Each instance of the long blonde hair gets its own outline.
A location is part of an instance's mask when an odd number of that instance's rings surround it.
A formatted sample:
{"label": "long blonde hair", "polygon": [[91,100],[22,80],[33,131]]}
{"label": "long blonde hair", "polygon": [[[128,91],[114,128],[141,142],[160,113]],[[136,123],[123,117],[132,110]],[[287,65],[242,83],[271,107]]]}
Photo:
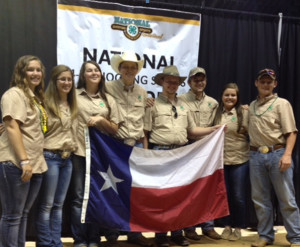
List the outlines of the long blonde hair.
{"label": "long blonde hair", "polygon": [[28,80],[26,78],[26,72],[30,62],[35,60],[39,62],[41,67],[42,75],[41,81],[39,85],[35,87],[34,93],[42,105],[44,105],[44,86],[45,72],[45,68],[43,64],[39,58],[35,56],[31,55],[27,55],[20,57],[17,61],[15,66],[14,69],[10,83],[10,87],[14,87],[15,86],[23,90],[26,97],[28,97],[30,101],[30,105],[32,109],[34,106],[34,102],[31,96],[30,95],[30,89]]}
{"label": "long blonde hair", "polygon": [[76,95],[73,72],[68,66],[64,65],[57,65],[52,69],[49,83],[45,93],[45,102],[47,110],[55,116],[61,118],[61,114],[59,106],[60,100],[59,91],[58,93],[57,84],[57,80],[60,74],[64,72],[68,71],[71,73],[72,77],[72,87],[70,92],[68,93],[67,100],[70,107],[72,121],[76,118],[78,110],[77,106]]}

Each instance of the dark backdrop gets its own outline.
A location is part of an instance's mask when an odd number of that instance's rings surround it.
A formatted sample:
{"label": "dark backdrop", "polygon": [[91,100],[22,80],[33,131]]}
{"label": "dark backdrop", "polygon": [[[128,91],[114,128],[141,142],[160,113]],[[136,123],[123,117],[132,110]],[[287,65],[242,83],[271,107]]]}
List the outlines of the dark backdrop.
{"label": "dark backdrop", "polygon": [[[297,124],[299,128],[300,114],[300,107],[297,102],[300,95],[299,85],[300,71],[300,19],[296,17],[300,15],[300,5],[297,0],[214,0],[208,1],[178,0],[170,1],[166,0],[145,2],[141,0],[114,1],[131,5],[137,5],[195,12],[202,14],[199,54],[199,65],[207,69],[208,83],[206,93],[219,100],[219,98],[223,85],[229,82],[237,82],[240,88],[243,104],[248,103],[256,97],[256,90],[254,83],[257,71],[265,67],[273,68],[278,72],[279,84],[277,90],[280,96],[287,98],[293,105]],[[14,64],[19,57],[26,54],[38,55],[44,63],[49,74],[52,67],[56,65],[56,24],[56,0],[0,0],[0,66],[1,70],[0,77],[0,97],[8,87]],[[300,177],[299,150],[299,141],[297,141],[294,153],[295,169],[295,175],[294,180],[298,205],[300,205],[300,181],[296,178]],[[70,236],[68,207],[70,202],[67,200],[64,216],[63,236]],[[282,37],[280,41],[280,51],[277,47],[279,12],[283,13]],[[250,200],[249,203],[249,226],[255,226],[256,220]],[[31,239],[34,235],[34,217],[32,212],[30,217],[28,234]],[[283,220],[276,214],[276,221],[279,225]]]}

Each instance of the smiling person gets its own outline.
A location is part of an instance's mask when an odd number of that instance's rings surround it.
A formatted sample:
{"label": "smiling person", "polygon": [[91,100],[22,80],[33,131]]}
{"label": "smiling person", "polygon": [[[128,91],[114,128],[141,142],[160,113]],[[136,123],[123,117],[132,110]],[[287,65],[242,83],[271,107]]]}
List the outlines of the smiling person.
{"label": "smiling person", "polygon": [[73,74],[71,69],[64,65],[57,65],[52,70],[50,80],[45,95],[45,106],[48,113],[48,131],[45,136],[44,152],[44,156],[48,165],[48,171],[44,174],[41,189],[39,195],[36,223],[36,246],[63,246],[61,239],[62,213],[62,209],[69,185],[72,172],[72,164],[71,159],[72,153],[76,150],[75,127],[76,129],[77,106],[74,82]]}
{"label": "smiling person", "polygon": [[[127,51],[120,55],[114,55],[111,59],[111,66],[115,72],[121,75],[120,79],[115,81],[111,81],[106,84],[106,89],[107,93],[114,97],[119,106],[121,116],[124,120],[119,129],[115,137],[119,140],[127,145],[147,148],[147,143],[144,137],[144,120],[147,96],[147,93],[145,89],[139,85],[135,83],[135,77],[141,70],[145,61],[140,59],[139,61],[134,51]],[[139,232],[128,232],[128,242],[142,246],[148,247],[153,244]],[[118,244],[117,240],[119,235],[118,231],[110,230],[105,235],[110,247],[119,245]]]}
{"label": "smiling person", "polygon": [[104,92],[105,88],[105,80],[99,65],[93,61],[87,61],[82,64],[80,71],[77,87],[78,119],[77,138],[77,143],[78,147],[73,156],[73,169],[70,187],[71,189],[71,228],[74,240],[74,247],[97,247],[100,242],[100,228],[98,224],[94,223],[81,223],[81,210],[83,201],[86,165],[86,155],[84,129],[87,126],[95,127],[102,132],[109,135],[116,135],[121,119],[115,100],[109,95]]}
{"label": "smiling person", "polygon": [[286,239],[292,244],[289,246],[300,246],[300,219],[299,210],[295,198],[295,193],[293,181],[293,173],[294,165],[292,159],[292,153],[295,143],[298,130],[296,127],[292,106],[286,99],[280,98],[277,94],[273,92],[278,83],[274,70],[266,68],[260,71],[255,82],[258,92],[258,97],[250,104],[249,111],[250,160],[250,176],[252,196],[258,221],[257,231],[258,229],[259,239],[251,245],[254,247],[261,247],[272,244],[274,240],[273,217],[273,207],[271,199],[272,190],[274,190],[278,200],[283,222],[287,232]]}
{"label": "smiling person", "polygon": [[[144,131],[148,135],[149,133],[149,141],[154,150],[171,150],[186,145],[188,142],[188,134],[192,135],[196,138],[202,137],[213,132],[214,130],[218,129],[221,125],[210,127],[197,127],[194,121],[190,110],[182,99],[177,97],[177,91],[179,87],[186,78],[181,76],[180,75],[176,66],[168,66],[164,68],[163,72],[156,75],[154,79],[155,83],[162,86],[162,92],[160,93],[155,101],[154,106],[147,108]],[[171,239],[176,245],[183,246],[188,246],[189,242],[183,235],[182,228],[171,232]],[[155,234],[155,240],[158,247],[168,247],[169,244],[166,232]]]}
{"label": "smiling person", "polygon": [[[186,104],[191,112],[194,121],[198,127],[211,127],[213,124],[215,114],[218,106],[218,102],[213,98],[205,94],[205,89],[207,85],[207,78],[205,69],[201,67],[195,67],[190,70],[188,80],[188,85],[190,86],[190,90],[186,93],[178,97],[187,103]],[[203,234],[212,239],[218,240],[222,237],[214,230],[214,221],[212,220],[200,224],[201,229]],[[189,239],[197,241],[201,239],[201,236],[197,234],[195,227],[189,227],[184,229],[185,235]],[[201,139],[201,137],[194,137],[189,134],[189,142],[191,143],[197,140]]]}
{"label": "smiling person", "polygon": [[214,124],[224,124],[228,127],[225,132],[224,147],[224,172],[230,215],[223,218],[222,220],[225,226],[221,237],[226,240],[235,241],[241,239],[241,229],[246,227],[247,199],[247,189],[249,186],[249,153],[248,130],[248,110],[244,109],[241,105],[238,85],[234,83],[225,84],[215,117]]}
{"label": "smiling person", "polygon": [[0,137],[0,198],[2,209],[2,213],[0,223],[0,246],[25,246],[26,238],[26,230],[28,214],[39,192],[42,181],[42,174],[48,169],[43,155],[44,135],[47,130],[47,115],[43,106],[44,98],[44,85],[45,69],[40,59],[34,56],[27,55],[19,58],[15,66],[10,84],[10,89],[3,94],[1,101],[1,108],[5,130]]}

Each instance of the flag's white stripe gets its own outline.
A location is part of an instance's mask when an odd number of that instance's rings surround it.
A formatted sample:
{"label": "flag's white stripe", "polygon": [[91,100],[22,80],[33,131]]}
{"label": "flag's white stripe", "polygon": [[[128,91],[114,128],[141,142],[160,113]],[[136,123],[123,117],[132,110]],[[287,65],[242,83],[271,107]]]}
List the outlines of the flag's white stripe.
{"label": "flag's white stripe", "polygon": [[81,219],[81,223],[85,223],[85,219],[87,208],[89,198],[90,186],[90,174],[91,156],[91,150],[90,145],[89,130],[87,126],[84,129],[85,142],[86,150],[86,165],[85,182],[83,202],[82,206]]}
{"label": "flag's white stripe", "polygon": [[224,126],[206,137],[190,145],[171,150],[146,150],[136,147],[134,148],[130,157],[129,163],[132,176],[132,186],[135,187],[160,188],[168,188],[190,184],[197,179],[211,175],[217,170],[223,168],[223,155],[224,133]]}

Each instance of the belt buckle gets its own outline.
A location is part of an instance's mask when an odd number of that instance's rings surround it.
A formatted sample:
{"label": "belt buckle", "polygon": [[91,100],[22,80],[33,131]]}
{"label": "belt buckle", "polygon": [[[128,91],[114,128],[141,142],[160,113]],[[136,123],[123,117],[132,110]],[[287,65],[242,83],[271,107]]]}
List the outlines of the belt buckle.
{"label": "belt buckle", "polygon": [[264,154],[269,152],[269,147],[267,146],[260,146],[258,149],[259,152]]}
{"label": "belt buckle", "polygon": [[71,153],[70,151],[62,151],[61,153],[61,157],[62,159],[66,159],[70,157]]}

